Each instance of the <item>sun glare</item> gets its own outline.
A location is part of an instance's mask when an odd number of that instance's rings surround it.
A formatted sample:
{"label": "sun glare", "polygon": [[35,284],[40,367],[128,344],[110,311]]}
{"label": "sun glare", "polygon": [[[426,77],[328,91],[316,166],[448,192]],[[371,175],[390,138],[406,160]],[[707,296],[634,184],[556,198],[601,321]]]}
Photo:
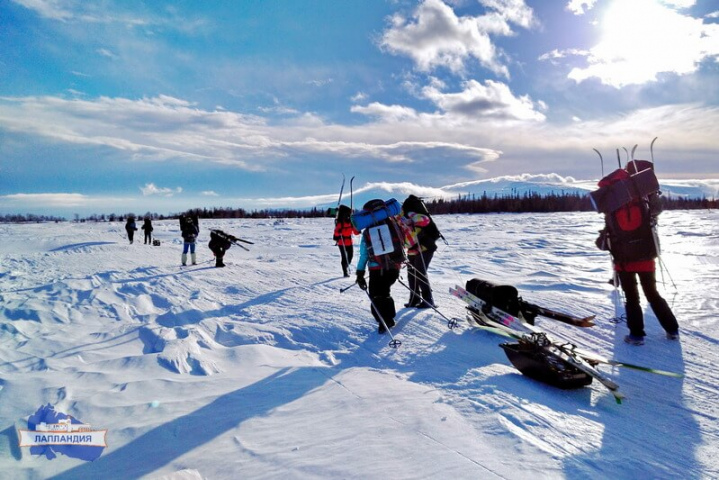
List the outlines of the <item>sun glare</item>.
{"label": "sun glare", "polygon": [[693,43],[698,41],[695,19],[684,15],[656,0],[614,0],[600,21],[602,35],[600,43],[592,49],[593,73],[613,85],[623,85],[654,80],[658,72],[671,72],[684,73],[693,71],[697,57],[690,52],[699,51]]}

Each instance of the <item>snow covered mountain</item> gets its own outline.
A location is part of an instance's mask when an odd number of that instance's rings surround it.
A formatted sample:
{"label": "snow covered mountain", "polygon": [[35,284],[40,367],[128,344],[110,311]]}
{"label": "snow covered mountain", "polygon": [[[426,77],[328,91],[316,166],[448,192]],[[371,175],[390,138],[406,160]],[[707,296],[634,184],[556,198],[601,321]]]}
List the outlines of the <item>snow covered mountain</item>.
{"label": "snow covered mountain", "polygon": [[[526,193],[536,193],[542,195],[572,193],[583,195],[597,188],[597,180],[577,180],[571,177],[565,177],[555,174],[538,175],[524,174],[515,176],[504,176],[487,179],[471,181],[438,187],[429,187],[406,183],[368,183],[360,186],[354,193],[354,207],[358,208],[371,198],[380,198],[384,199],[394,197],[400,201],[410,194],[415,194],[428,200],[439,199],[455,199],[461,196],[497,196],[522,195]],[[660,185],[664,195],[676,197],[695,198],[719,198],[719,179],[699,180],[670,180],[660,179]],[[336,206],[336,201],[320,204],[319,209]],[[348,185],[346,187],[343,203],[349,204]]]}

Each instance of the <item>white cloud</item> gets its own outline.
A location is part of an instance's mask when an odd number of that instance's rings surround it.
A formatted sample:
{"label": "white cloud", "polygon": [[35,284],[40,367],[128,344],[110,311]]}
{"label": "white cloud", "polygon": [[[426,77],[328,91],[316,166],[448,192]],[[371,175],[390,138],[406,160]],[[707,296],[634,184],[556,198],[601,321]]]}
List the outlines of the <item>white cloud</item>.
{"label": "white cloud", "polygon": [[444,67],[457,74],[462,74],[469,59],[473,58],[483,66],[500,75],[509,77],[508,69],[499,61],[499,54],[489,35],[513,35],[510,22],[528,29],[534,22],[533,12],[520,0],[480,0],[483,5],[495,11],[482,16],[457,16],[450,6],[439,0],[425,0],[414,12],[412,18],[406,18],[398,14],[392,17],[391,24],[382,37],[381,46],[391,53],[406,55],[411,57],[419,71],[429,72],[438,67]]}
{"label": "white cloud", "polygon": [[602,38],[590,51],[587,57],[588,67],[571,69],[568,77],[578,82],[597,77],[601,82],[618,88],[629,85],[646,83],[657,80],[657,76],[662,73],[672,73],[680,75],[694,73],[705,60],[719,58],[719,25],[705,23],[700,19],[679,12],[678,9],[691,3],[675,1],[673,7],[655,0],[613,1],[601,20]]}
{"label": "white cloud", "polygon": [[535,103],[527,96],[515,97],[506,84],[489,80],[482,84],[473,79],[463,83],[464,90],[458,93],[444,93],[433,86],[423,88],[423,95],[434,103],[449,115],[456,115],[461,117],[480,118],[491,118],[501,120],[524,120],[541,121],[545,120],[545,116],[536,110]]}
{"label": "white cloud", "polygon": [[202,197],[203,196],[215,197],[219,197],[219,194],[213,191],[205,191],[201,192]]}
{"label": "white cloud", "polygon": [[160,196],[171,197],[177,193],[181,193],[183,188],[179,187],[174,189],[168,188],[162,188],[158,187],[153,183],[149,183],[144,186],[139,188],[144,196],[152,196],[156,195]]}
{"label": "white cloud", "polygon": [[192,33],[206,27],[207,23],[204,19],[197,19],[183,18],[177,15],[177,9],[167,8],[162,15],[153,15],[141,16],[121,10],[122,2],[111,5],[107,2],[96,2],[72,0],[11,0],[15,3],[35,12],[45,18],[67,23],[102,24],[107,25],[114,24],[126,28],[140,27],[145,28],[159,27],[187,33]]}
{"label": "white cloud", "polygon": [[573,49],[567,49],[561,50],[555,49],[538,57],[538,60],[543,61],[549,61],[555,64],[559,64],[557,61],[568,57],[569,56],[589,56],[590,54],[589,50]]}
{"label": "white cloud", "polygon": [[593,8],[597,0],[572,0],[564,7],[576,15],[582,15]]}
{"label": "white cloud", "polygon": [[411,119],[415,119],[419,116],[413,108],[397,105],[385,105],[377,102],[373,102],[366,106],[354,106],[350,108],[353,113],[359,113],[364,115],[376,117],[388,122],[393,122]]}
{"label": "white cloud", "polygon": [[34,207],[37,206],[45,206],[50,205],[57,208],[84,206],[88,205],[90,201],[90,197],[82,194],[74,193],[36,193],[32,194],[20,193],[15,194],[0,196],[0,198],[13,203],[18,203]]}

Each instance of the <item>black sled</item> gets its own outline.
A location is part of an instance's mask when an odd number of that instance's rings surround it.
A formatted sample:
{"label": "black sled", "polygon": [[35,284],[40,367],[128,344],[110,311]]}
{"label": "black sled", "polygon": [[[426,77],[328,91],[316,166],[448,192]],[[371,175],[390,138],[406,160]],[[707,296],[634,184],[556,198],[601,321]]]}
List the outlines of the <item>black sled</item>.
{"label": "black sled", "polygon": [[500,344],[510,362],[524,375],[538,381],[563,389],[575,389],[584,387],[592,383],[593,377],[555,355],[550,354],[546,349],[548,342],[544,336],[533,336],[528,339],[522,339],[517,342]]}

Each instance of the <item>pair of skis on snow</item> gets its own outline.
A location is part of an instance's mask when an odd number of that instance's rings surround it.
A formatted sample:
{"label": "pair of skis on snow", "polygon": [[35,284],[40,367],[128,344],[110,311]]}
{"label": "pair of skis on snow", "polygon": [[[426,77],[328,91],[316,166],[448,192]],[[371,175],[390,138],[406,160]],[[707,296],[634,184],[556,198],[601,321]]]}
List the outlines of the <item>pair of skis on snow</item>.
{"label": "pair of skis on snow", "polygon": [[[592,352],[585,351],[570,343],[553,340],[538,328],[525,322],[522,318],[516,317],[496,308],[459,286],[449,289],[452,295],[465,301],[471,309],[472,313],[468,318],[472,326],[521,341],[531,342],[540,346],[545,353],[580,370],[598,381],[611,392],[617,403],[621,403],[624,396],[619,390],[619,385],[595,368],[599,363],[603,364],[633,369],[666,376],[681,378],[681,374],[628,363],[606,358]],[[573,324],[582,323],[563,322]]]}

